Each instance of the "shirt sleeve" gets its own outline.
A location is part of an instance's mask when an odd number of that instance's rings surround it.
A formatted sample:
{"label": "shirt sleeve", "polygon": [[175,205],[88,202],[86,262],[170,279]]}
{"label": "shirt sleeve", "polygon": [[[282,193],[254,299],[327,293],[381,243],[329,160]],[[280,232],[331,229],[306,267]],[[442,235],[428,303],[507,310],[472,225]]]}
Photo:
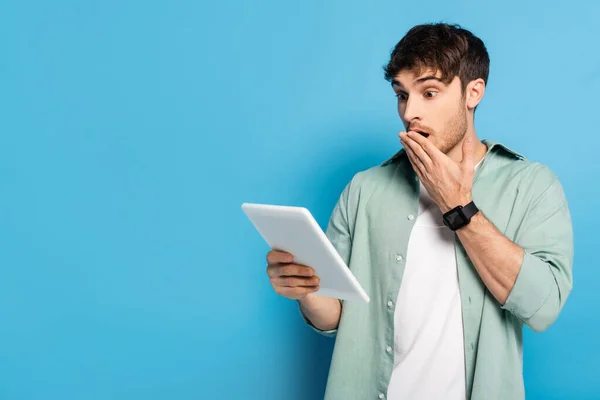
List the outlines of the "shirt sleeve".
{"label": "shirt sleeve", "polygon": [[[351,248],[351,238],[348,219],[348,201],[350,189],[350,182],[344,189],[337,202],[330,217],[325,234],[341,257],[347,266],[349,263]],[[321,334],[328,337],[335,337],[337,333],[337,329],[327,330],[322,330],[314,326],[303,313],[298,301],[298,307],[303,319],[312,329]],[[343,307],[343,301],[339,299],[341,307]]]}
{"label": "shirt sleeve", "polygon": [[503,308],[509,311],[535,331],[539,332],[545,330],[556,320],[572,289],[573,235],[572,223],[567,201],[562,186],[557,177],[545,166],[541,174],[536,174],[536,183],[540,181],[544,182],[542,192],[533,201],[527,212],[515,241],[525,251],[521,267],[514,285]]}

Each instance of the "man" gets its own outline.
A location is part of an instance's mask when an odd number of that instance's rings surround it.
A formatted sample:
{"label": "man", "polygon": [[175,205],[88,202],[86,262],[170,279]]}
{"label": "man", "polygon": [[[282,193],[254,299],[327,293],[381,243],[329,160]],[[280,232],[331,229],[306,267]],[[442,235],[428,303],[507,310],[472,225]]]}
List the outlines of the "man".
{"label": "man", "polygon": [[524,156],[492,140],[478,140],[474,125],[474,111],[484,95],[489,71],[489,56],[482,41],[464,28],[445,24],[430,24],[413,27],[394,49],[385,73],[398,99],[398,111],[406,130],[398,135],[403,149],[381,165],[357,173],[343,191],[329,222],[326,234],[372,300],[367,305],[315,295],[319,281],[310,267],[291,264],[291,254],[269,251],[267,272],[277,294],[297,300],[303,317],[317,332],[336,338],[326,392],[326,400],[373,399],[524,399],[522,371],[522,325],[541,332],[556,320],[572,288],[573,237],[569,210],[560,181],[547,166],[528,161]]}

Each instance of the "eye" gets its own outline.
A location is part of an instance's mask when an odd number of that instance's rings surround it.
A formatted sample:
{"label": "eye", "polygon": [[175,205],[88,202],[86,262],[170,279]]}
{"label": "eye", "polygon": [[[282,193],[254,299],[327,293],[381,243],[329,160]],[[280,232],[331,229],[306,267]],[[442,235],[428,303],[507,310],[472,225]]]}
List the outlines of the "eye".
{"label": "eye", "polygon": [[397,99],[400,101],[406,101],[406,97],[407,98],[405,93],[400,93],[396,94]]}
{"label": "eye", "polygon": [[430,98],[432,98],[436,96],[438,92],[434,91],[426,91],[425,93],[425,97]]}

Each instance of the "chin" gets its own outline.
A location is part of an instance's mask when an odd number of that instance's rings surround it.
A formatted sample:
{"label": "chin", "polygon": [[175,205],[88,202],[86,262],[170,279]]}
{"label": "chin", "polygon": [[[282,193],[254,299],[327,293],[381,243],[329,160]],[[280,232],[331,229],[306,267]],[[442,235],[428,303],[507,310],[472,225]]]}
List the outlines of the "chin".
{"label": "chin", "polygon": [[446,153],[444,144],[442,142],[441,144],[436,141],[435,138],[430,137],[429,139],[437,149],[445,153]]}

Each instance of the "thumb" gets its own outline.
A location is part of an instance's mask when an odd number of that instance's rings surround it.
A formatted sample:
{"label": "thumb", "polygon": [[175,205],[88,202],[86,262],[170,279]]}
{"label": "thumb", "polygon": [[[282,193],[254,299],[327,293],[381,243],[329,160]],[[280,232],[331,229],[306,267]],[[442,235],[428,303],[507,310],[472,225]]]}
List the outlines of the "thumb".
{"label": "thumb", "polygon": [[466,167],[473,167],[474,161],[474,156],[476,144],[474,137],[469,136],[464,139],[462,150],[462,155],[463,155],[461,164]]}

